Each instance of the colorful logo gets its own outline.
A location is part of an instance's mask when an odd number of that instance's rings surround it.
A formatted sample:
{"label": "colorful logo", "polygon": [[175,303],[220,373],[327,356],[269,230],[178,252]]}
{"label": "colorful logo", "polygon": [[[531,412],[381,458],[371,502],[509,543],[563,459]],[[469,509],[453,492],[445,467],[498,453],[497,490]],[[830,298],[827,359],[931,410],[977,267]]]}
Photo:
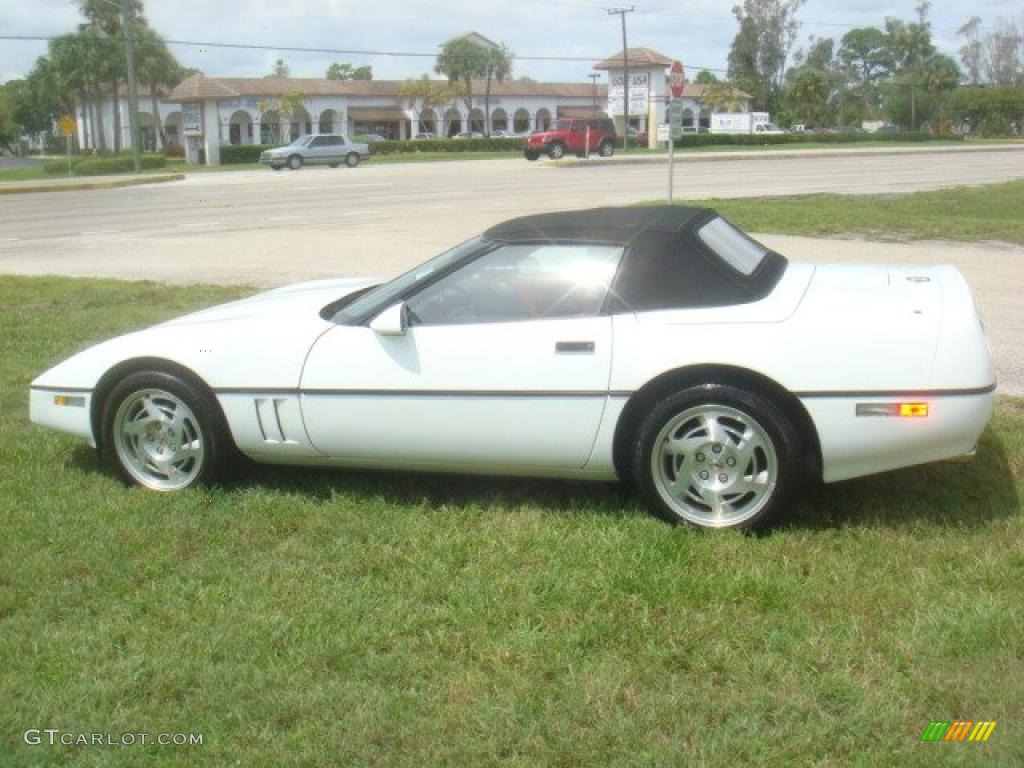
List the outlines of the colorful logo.
{"label": "colorful logo", "polygon": [[952,741],[973,741],[980,742],[987,741],[992,733],[997,723],[996,721],[931,721],[924,731],[921,737],[921,742]]}

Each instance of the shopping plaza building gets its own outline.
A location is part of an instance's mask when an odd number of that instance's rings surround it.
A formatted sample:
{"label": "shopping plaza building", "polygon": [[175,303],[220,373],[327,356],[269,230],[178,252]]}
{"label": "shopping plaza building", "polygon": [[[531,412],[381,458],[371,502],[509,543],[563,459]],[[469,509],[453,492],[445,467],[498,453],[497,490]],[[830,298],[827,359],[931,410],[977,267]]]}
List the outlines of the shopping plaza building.
{"label": "shopping plaza building", "polygon": [[[593,65],[602,78],[583,83],[544,83],[525,79],[491,83],[489,100],[484,98],[486,82],[474,82],[471,110],[462,97],[438,106],[402,99],[402,81],[341,81],[325,79],[269,77],[229,78],[192,74],[155,102],[146,92],[139,95],[139,110],[143,148],[159,151],[164,143],[184,146],[189,161],[220,164],[220,147],[226,145],[283,143],[303,133],[379,134],[394,139],[412,138],[421,132],[450,137],[464,131],[485,131],[485,107],[490,109],[490,130],[509,130],[520,133],[546,129],[556,118],[610,116],[616,119],[618,132],[622,133],[624,73],[629,72],[630,125],[642,131],[666,121],[667,72],[673,59],[644,47],[628,49],[625,65],[622,51]],[[80,104],[76,118],[79,144],[89,149],[101,146],[96,131],[102,126],[106,147],[114,147],[115,124],[120,126],[122,147],[131,146],[127,98],[108,98],[97,104]],[[683,130],[696,131],[710,123],[711,108],[703,102],[704,86],[687,84],[683,94]],[[280,106],[283,95],[300,93],[302,106],[283,115]],[[741,110],[749,112],[749,98],[740,93]],[[649,140],[654,147],[655,135],[652,129]]]}

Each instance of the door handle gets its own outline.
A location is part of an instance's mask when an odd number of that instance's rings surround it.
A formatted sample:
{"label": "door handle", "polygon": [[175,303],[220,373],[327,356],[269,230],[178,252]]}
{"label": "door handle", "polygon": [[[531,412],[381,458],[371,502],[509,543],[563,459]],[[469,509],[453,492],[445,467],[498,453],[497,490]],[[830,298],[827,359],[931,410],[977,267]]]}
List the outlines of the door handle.
{"label": "door handle", "polygon": [[592,341],[558,341],[555,345],[555,349],[556,353],[591,353],[595,351],[595,343]]}

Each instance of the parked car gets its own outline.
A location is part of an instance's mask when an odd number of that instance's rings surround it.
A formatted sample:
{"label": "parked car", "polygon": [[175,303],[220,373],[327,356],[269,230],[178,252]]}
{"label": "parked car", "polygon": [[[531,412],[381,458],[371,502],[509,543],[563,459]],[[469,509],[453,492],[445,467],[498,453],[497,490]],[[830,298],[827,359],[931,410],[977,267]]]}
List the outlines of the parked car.
{"label": "parked car", "polygon": [[362,134],[363,138],[365,138],[367,142],[372,143],[391,140],[387,136],[377,133],[370,133],[368,134]]}
{"label": "parked car", "polygon": [[430,132],[422,132],[414,135],[412,140],[433,140],[437,138],[437,134]]}
{"label": "parked car", "polygon": [[476,131],[463,131],[456,134],[453,138],[460,139],[475,139],[484,138],[484,134],[480,132]]}
{"label": "parked car", "polygon": [[595,152],[603,157],[613,156],[616,136],[613,120],[605,118],[593,118],[589,119],[575,118],[556,119],[546,131],[536,131],[528,135],[524,149],[524,155],[527,160],[536,160],[542,154],[546,154],[553,159],[559,159],[569,152],[581,157],[590,152]]}
{"label": "parked car", "polygon": [[356,167],[362,158],[369,156],[370,152],[366,144],[352,142],[343,134],[305,134],[285,146],[261,152],[259,163],[268,165],[275,170],[279,170],[287,165],[291,170],[297,170],[305,164],[326,164],[333,168],[343,163],[349,167]]}
{"label": "parked car", "polygon": [[995,383],[984,330],[966,281],[954,267],[794,264],[744,234],[708,208],[650,206],[541,214],[507,221],[389,282],[359,278],[320,281],[281,288],[131,333],[82,351],[35,378],[30,389],[31,421],[87,439],[125,480],[160,492],[216,481],[239,451],[256,462],[631,480],[655,515],[705,528],[761,527],[782,511],[803,481],[831,482],[971,454],[991,415]]}
{"label": "parked car", "polygon": [[648,132],[640,130],[630,125],[628,133],[631,144],[646,147],[648,142]]}
{"label": "parked car", "polygon": [[521,138],[520,134],[513,131],[503,129],[499,129],[491,132],[491,137],[496,138]]}

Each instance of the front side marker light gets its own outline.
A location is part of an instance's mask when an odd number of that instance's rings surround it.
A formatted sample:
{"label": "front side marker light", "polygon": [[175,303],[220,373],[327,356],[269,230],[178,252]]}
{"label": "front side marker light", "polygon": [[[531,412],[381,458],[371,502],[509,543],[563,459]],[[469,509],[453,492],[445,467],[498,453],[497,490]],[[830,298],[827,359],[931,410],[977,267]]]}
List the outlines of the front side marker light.
{"label": "front side marker light", "polygon": [[84,407],[85,403],[85,398],[82,396],[56,395],[54,397],[54,404],[57,406]]}
{"label": "front side marker light", "polygon": [[913,418],[926,418],[929,414],[929,405],[925,402],[905,402],[901,403],[857,403],[856,408],[856,417],[890,417]]}

